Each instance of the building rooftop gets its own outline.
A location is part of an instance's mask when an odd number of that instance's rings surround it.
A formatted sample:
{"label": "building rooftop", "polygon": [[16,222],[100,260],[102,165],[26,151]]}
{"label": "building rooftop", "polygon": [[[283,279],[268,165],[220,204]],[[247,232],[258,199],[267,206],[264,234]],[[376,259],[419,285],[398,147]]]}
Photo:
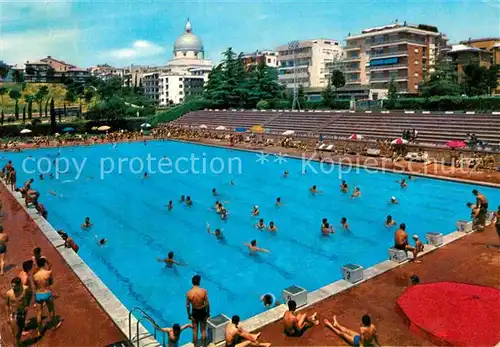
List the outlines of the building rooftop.
{"label": "building rooftop", "polygon": [[468,46],[463,44],[459,44],[457,45],[453,45],[449,51],[449,54],[461,52],[475,52],[492,53],[486,50],[474,47]]}
{"label": "building rooftop", "polygon": [[499,41],[500,43],[500,37],[487,37],[485,38],[481,38],[465,40],[458,42],[461,44],[473,43],[477,43],[487,41]]}
{"label": "building rooftop", "polygon": [[404,31],[408,31],[419,34],[426,35],[439,36],[440,34],[438,28],[434,26],[422,24],[415,25],[404,22],[403,24],[395,23],[387,25],[376,27],[366,29],[362,30],[361,34],[351,35],[349,34],[346,40],[358,39],[372,36],[378,33],[392,33]]}

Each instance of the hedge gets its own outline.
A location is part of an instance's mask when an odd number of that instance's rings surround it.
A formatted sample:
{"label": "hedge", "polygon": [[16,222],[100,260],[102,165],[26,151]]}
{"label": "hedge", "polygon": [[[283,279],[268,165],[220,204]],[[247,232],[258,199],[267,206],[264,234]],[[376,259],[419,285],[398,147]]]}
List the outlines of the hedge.
{"label": "hedge", "polygon": [[388,109],[397,110],[418,110],[441,111],[500,111],[500,97],[465,97],[444,96],[440,97],[420,98],[400,98],[391,101],[387,100],[384,100],[384,107]]}
{"label": "hedge", "polygon": [[179,118],[183,115],[189,112],[201,110],[207,108],[213,108],[217,107],[211,102],[206,100],[192,100],[179,105],[173,107],[164,112],[158,113],[148,121],[154,126],[159,123],[169,122],[175,120]]}

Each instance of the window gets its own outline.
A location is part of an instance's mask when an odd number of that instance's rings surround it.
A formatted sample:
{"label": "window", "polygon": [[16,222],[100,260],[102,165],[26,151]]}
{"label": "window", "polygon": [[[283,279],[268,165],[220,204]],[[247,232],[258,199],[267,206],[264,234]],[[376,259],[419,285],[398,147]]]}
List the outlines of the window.
{"label": "window", "polygon": [[183,95],[183,92],[181,91],[180,90],[179,95]]}
{"label": "window", "polygon": [[418,47],[417,49],[416,47],[414,50],[415,53],[418,53],[419,51]]}
{"label": "window", "polygon": [[414,77],[418,77],[419,73],[418,75],[418,72],[415,72],[414,75]]}
{"label": "window", "polygon": [[417,60],[415,60],[414,63],[414,65],[419,65],[419,61]]}
{"label": "window", "polygon": [[186,56],[186,52],[183,52],[183,56]]}
{"label": "window", "polygon": [[269,57],[267,60],[268,65],[270,62],[271,64],[271,59]]}

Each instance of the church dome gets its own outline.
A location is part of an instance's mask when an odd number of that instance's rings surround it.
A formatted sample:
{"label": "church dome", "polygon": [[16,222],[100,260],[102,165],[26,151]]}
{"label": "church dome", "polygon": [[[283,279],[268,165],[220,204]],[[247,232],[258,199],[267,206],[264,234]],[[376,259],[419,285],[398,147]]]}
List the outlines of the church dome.
{"label": "church dome", "polygon": [[188,18],[186,25],[185,31],[182,35],[177,38],[174,45],[174,53],[179,52],[202,52],[204,51],[202,42],[200,38],[196,35],[192,33],[192,27],[190,22]]}

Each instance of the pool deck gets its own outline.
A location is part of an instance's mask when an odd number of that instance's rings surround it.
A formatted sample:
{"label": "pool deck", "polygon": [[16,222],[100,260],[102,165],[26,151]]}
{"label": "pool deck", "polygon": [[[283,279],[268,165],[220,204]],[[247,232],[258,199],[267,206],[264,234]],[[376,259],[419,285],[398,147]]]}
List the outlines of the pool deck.
{"label": "pool deck", "polygon": [[[422,283],[442,281],[454,281],[500,288],[500,276],[494,275],[500,273],[500,251],[495,248],[486,247],[486,244],[497,244],[498,240],[494,226],[486,227],[484,232],[475,232],[442,247],[437,251],[424,255],[421,263],[409,262],[393,269],[370,280],[311,306],[305,309],[309,312],[317,311],[322,325],[310,329],[300,338],[293,338],[287,337],[282,333],[283,327],[280,321],[268,325],[259,330],[262,334],[261,341],[270,342],[276,346],[335,346],[348,344],[323,325],[324,318],[331,320],[334,314],[341,324],[355,330],[359,329],[361,315],[370,314],[374,323],[378,328],[379,341],[382,345],[401,346],[414,346],[433,345],[428,341],[410,333],[402,318],[396,313],[395,304],[399,296],[411,285],[410,277],[415,274],[419,276]],[[497,306],[491,310],[500,310]],[[498,338],[500,342],[500,330]]]}
{"label": "pool deck", "polygon": [[[52,266],[54,281],[53,291],[56,298],[55,303],[56,313],[64,320],[62,325],[57,330],[49,329],[40,340],[36,340],[36,330],[30,330],[29,334],[23,337],[24,345],[49,346],[80,346],[105,346],[127,339],[93,297],[82,282],[71,269],[58,251],[48,240],[24,209],[4,186],[0,183],[0,198],[3,203],[4,211],[3,223],[4,229],[9,234],[8,250],[6,262],[7,271],[5,275],[0,278],[0,290],[2,298],[10,287],[10,281],[21,272],[22,262],[31,258],[33,248],[40,247]],[[15,346],[12,333],[4,318],[0,324],[1,341],[7,346]],[[6,317],[6,307],[3,300],[0,306],[0,317]],[[27,321],[35,318],[35,311],[31,305],[28,312]],[[46,317],[44,323],[49,322]]]}

